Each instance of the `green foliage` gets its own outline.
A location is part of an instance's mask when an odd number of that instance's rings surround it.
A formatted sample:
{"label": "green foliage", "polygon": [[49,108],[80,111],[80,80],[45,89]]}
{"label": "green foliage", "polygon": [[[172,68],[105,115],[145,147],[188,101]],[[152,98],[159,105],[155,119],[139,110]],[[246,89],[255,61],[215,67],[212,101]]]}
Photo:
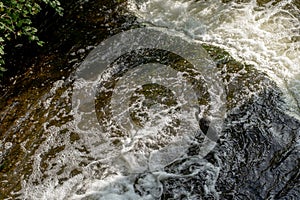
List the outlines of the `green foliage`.
{"label": "green foliage", "polygon": [[57,0],[1,0],[0,5],[0,76],[1,72],[5,71],[4,66],[3,68],[4,62],[3,58],[5,43],[20,36],[24,36],[28,37],[29,41],[35,41],[39,46],[43,45],[43,42],[39,40],[36,34],[38,30],[32,26],[32,16],[38,14],[41,10],[41,5],[49,5],[56,10],[57,13],[61,15],[63,10],[60,6],[60,2]]}

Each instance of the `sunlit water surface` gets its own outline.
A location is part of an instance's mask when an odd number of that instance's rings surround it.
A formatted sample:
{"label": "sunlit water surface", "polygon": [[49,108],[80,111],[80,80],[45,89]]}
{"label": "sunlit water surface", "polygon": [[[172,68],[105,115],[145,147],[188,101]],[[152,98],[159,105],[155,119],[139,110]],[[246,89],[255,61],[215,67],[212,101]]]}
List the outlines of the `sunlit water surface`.
{"label": "sunlit water surface", "polygon": [[[205,122],[196,121],[205,117],[193,103],[198,99],[191,93],[192,87],[182,76],[172,69],[167,70],[160,65],[146,65],[133,71],[120,79],[112,96],[112,106],[117,109],[113,110],[114,120],[122,124],[123,134],[115,130],[102,131],[94,120],[84,111],[91,108],[87,102],[73,102],[72,97],[74,91],[84,87],[91,82],[78,81],[74,84],[72,76],[55,82],[50,90],[32,105],[28,107],[28,112],[16,121],[0,144],[4,155],[15,145],[10,140],[9,133],[15,130],[36,131],[38,136],[30,139],[21,139],[20,148],[28,156],[22,164],[29,167],[29,173],[22,174],[21,189],[18,193],[22,199],[187,199],[298,199],[300,194],[299,187],[299,177],[300,87],[300,18],[299,3],[288,0],[258,4],[254,1],[222,3],[218,0],[204,1],[152,0],[129,0],[128,10],[138,17],[138,21],[147,26],[175,30],[190,40],[204,45],[224,48],[236,60],[250,65],[242,65],[232,60],[214,58],[225,86],[224,90],[210,95],[227,95],[227,110],[222,132],[218,130],[219,139],[210,153],[202,157],[205,127]],[[162,96],[165,100],[160,102],[155,96],[145,95],[150,91]],[[45,122],[36,130],[35,123],[37,119]],[[22,128],[22,123],[29,123],[30,130]],[[105,97],[97,96],[100,101],[106,101]],[[168,87],[156,86],[168,83]],[[13,105],[4,112],[9,113]],[[133,120],[127,122],[129,115]],[[145,73],[150,76],[142,77]],[[33,154],[29,151],[35,149]]]}

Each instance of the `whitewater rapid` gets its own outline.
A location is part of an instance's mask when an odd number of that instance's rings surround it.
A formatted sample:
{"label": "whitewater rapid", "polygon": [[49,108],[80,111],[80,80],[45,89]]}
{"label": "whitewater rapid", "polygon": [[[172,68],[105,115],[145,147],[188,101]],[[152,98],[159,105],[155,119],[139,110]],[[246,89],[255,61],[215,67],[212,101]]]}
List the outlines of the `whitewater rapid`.
{"label": "whitewater rapid", "polygon": [[[280,136],[269,142],[276,147],[266,150],[266,155],[282,145],[290,142],[279,137],[282,135],[270,121],[276,118],[272,114],[268,122],[271,128],[257,125],[258,121],[263,121],[257,113],[263,109],[248,112],[240,118],[237,113],[236,121],[232,120],[228,124],[239,127],[231,132],[227,130],[232,136],[231,141],[224,137],[220,140],[222,144],[212,154],[205,158],[199,156],[199,145],[203,139],[198,135],[199,123],[193,114],[198,112],[196,107],[189,108],[197,98],[191,94],[192,86],[182,78],[184,73],[178,73],[172,69],[167,70],[161,65],[151,65],[147,64],[119,79],[112,97],[113,120],[121,122],[129,133],[123,135],[101,130],[96,119],[89,118],[95,110],[89,101],[84,101],[94,93],[86,88],[90,85],[96,86],[114,72],[108,72],[101,79],[90,81],[80,80],[63,92],[59,91],[64,87],[64,80],[55,81],[51,90],[38,104],[46,109],[60,99],[67,102],[69,106],[73,103],[71,112],[65,107],[54,107],[56,113],[65,116],[71,116],[75,119],[60,125],[48,123],[44,123],[45,139],[38,147],[32,159],[32,173],[22,183],[21,195],[26,199],[102,199],[106,200],[165,199],[196,199],[205,198],[220,199],[221,192],[217,188],[217,180],[223,180],[219,173],[223,168],[225,176],[235,176],[230,167],[244,163],[248,164],[243,148],[237,150],[238,145],[252,146],[252,144],[265,145],[264,137],[272,139],[276,133]],[[220,47],[228,52],[235,60],[251,65],[276,83],[285,98],[285,111],[296,118],[300,119],[300,11],[291,0],[277,2],[273,1],[260,5],[254,0],[239,3],[232,1],[225,3],[219,0],[204,1],[180,0],[129,0],[127,9],[136,16],[138,21],[147,27],[154,27],[177,32],[192,42]],[[142,110],[145,97],[131,95],[135,92],[139,94],[146,90],[147,83],[153,81],[155,86],[167,83],[175,92],[170,92],[167,87],[159,87],[166,93],[164,97],[172,102],[174,95],[179,103],[168,108],[164,105],[154,106],[150,103],[147,111],[150,119],[148,125],[143,117],[135,116],[145,128],[140,131],[128,121],[130,108],[123,110],[123,106],[132,105],[131,109]],[[238,141],[256,125],[262,135],[248,139]],[[165,125],[176,125],[176,119],[183,119],[184,128],[163,132]],[[261,159],[259,154],[261,149],[253,147],[253,154],[249,153],[253,163]],[[81,92],[72,103],[71,97],[76,90]],[[186,112],[179,112],[176,106],[188,107]],[[232,166],[226,164],[227,154],[229,159],[233,157]],[[60,117],[56,116],[48,121],[58,121]],[[183,93],[176,92],[176,88],[182,88]],[[295,166],[288,163],[286,168],[290,169]],[[137,81],[146,73],[147,77],[143,77],[143,81]],[[280,113],[274,107],[274,115]],[[270,136],[264,130],[272,130]],[[248,131],[240,131],[239,126],[244,128]],[[239,71],[235,76],[240,76],[243,72]],[[71,77],[66,85],[72,84]],[[300,147],[291,148],[291,152]],[[245,99],[251,98],[245,94]]]}
{"label": "whitewater rapid", "polygon": [[259,70],[264,73],[277,83],[285,95],[288,106],[286,107],[292,115],[299,118],[300,110],[300,14],[300,10],[295,4],[296,1],[289,0],[277,1],[270,1],[264,4],[258,4],[256,0],[241,2],[231,1],[227,3],[218,0],[206,1],[163,0],[141,1],[130,0],[129,9],[137,16],[139,21],[150,26],[158,26],[176,30],[185,33],[192,38],[201,42],[221,47],[230,53],[236,60],[253,65]]}

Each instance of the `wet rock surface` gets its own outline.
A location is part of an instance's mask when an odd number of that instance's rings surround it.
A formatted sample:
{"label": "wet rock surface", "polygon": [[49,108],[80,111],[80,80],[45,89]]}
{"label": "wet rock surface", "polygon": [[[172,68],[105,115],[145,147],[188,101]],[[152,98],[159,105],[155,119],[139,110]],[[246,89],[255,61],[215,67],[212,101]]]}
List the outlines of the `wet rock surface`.
{"label": "wet rock surface", "polygon": [[[37,26],[39,26],[40,35],[40,39],[46,42],[43,48],[38,47],[34,44],[29,44],[21,39],[7,47],[7,66],[8,70],[5,74],[0,86],[1,91],[0,108],[0,148],[1,152],[0,157],[0,198],[15,198],[19,195],[13,193],[20,190],[22,181],[32,173],[32,161],[30,157],[35,154],[38,147],[47,138],[47,134],[44,128],[44,123],[63,125],[73,118],[69,113],[71,109],[71,105],[69,97],[63,95],[72,91],[72,80],[69,76],[73,72],[83,59],[95,46],[106,38],[121,31],[134,26],[134,17],[124,10],[126,2],[118,1],[99,1],[80,1],[62,2],[65,9],[63,17],[56,16],[53,12],[47,11],[41,14],[40,19],[36,19]],[[48,165],[47,159],[63,149],[59,147],[49,150],[49,154],[43,156],[45,160],[42,168],[47,169]],[[76,134],[66,130],[61,133],[67,132],[70,136],[70,141],[74,140]],[[56,112],[61,109],[65,110],[60,115]],[[57,116],[56,120],[50,120]],[[17,44],[24,42],[24,45]]]}
{"label": "wet rock surface", "polygon": [[[55,18],[55,23],[45,22],[41,31],[42,39],[48,42],[43,49],[37,50],[31,46],[17,47],[21,49],[13,50],[8,62],[16,72],[8,72],[15,76],[2,82],[0,106],[0,198],[15,199],[19,197],[18,192],[27,181],[38,185],[55,176],[58,180],[57,186],[64,184],[68,179],[79,177],[86,170],[88,175],[96,179],[104,179],[107,171],[114,171],[113,167],[100,163],[89,164],[94,160],[92,149],[83,143],[81,137],[70,124],[73,119],[71,100],[72,92],[72,73],[88,53],[104,39],[123,30],[138,26],[132,16],[123,9],[125,2],[109,1],[81,1],[69,3],[63,19]],[[300,166],[299,147],[300,122],[285,113],[280,91],[273,82],[268,79],[267,75],[257,71],[253,66],[241,64],[233,59],[223,50],[204,43],[203,46],[215,62],[221,74],[226,87],[227,97],[227,116],[222,133],[213,151],[203,158],[198,157],[200,149],[198,145],[192,145],[182,158],[165,166],[163,170],[167,174],[175,176],[163,176],[159,177],[152,171],[145,173],[130,175],[134,181],[134,191],[141,196],[152,195],[153,199],[287,199],[296,199],[300,196],[299,185],[299,170]],[[71,159],[65,163],[55,158],[67,149],[76,150],[81,160],[78,166],[71,163],[76,161]],[[155,187],[144,185],[145,179],[156,183]],[[37,165],[39,170],[33,178],[33,164]],[[90,195],[87,199],[98,199],[102,196]],[[79,194],[84,193],[84,188],[80,189],[75,192]],[[202,138],[195,137],[195,141]]]}

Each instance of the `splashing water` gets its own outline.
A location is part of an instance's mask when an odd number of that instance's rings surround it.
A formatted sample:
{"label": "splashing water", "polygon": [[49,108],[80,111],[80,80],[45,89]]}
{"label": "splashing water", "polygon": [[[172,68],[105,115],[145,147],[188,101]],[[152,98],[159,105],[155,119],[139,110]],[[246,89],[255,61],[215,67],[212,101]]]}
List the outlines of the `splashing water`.
{"label": "splashing water", "polygon": [[[13,178],[21,175],[21,187],[16,193],[20,199],[102,199],[106,200],[115,199],[150,199],[260,199],[297,198],[300,194],[299,187],[299,147],[300,123],[295,118],[300,119],[300,46],[300,11],[296,1],[270,1],[266,3],[251,0],[242,2],[214,0],[210,1],[174,0],[129,0],[128,8],[142,24],[157,28],[166,34],[171,29],[177,36],[190,44],[199,45],[199,49],[189,49],[185,55],[196,53],[201,59],[196,58],[202,65],[217,69],[216,74],[220,82],[224,83],[224,88],[212,87],[196,87],[204,97],[199,100],[197,94],[194,90],[200,80],[210,80],[204,75],[205,67],[189,71],[189,63],[183,59],[159,52],[152,53],[157,56],[156,60],[168,60],[161,63],[144,63],[137,59],[130,58],[130,54],[141,54],[146,60],[152,52],[129,52],[128,57],[113,59],[111,69],[98,74],[97,67],[86,70],[94,77],[89,80],[76,77],[56,81],[50,89],[41,94],[36,102],[29,102],[25,112],[5,133],[0,145],[1,152],[0,159],[11,152],[15,153],[19,142],[22,159],[16,164],[15,175],[6,174],[2,182],[10,187]],[[212,118],[205,115],[217,113],[222,109],[222,103],[226,104],[228,111],[222,131],[216,130],[218,137],[213,143],[207,143],[205,135],[209,129],[208,125]],[[83,65],[97,66],[94,61],[100,55],[110,57],[110,48],[104,49],[107,54],[96,50]],[[141,66],[119,77],[126,63]],[[19,104],[15,103],[6,109],[1,117],[5,119],[12,109],[17,111]],[[145,41],[145,37],[141,36],[138,41],[122,38],[132,46],[141,41]],[[35,134],[30,138],[22,138],[22,133],[35,130]],[[219,51],[218,46],[229,52],[233,59],[224,51],[216,55],[212,52]],[[208,105],[206,94],[214,99],[214,105]],[[115,43],[116,52],[123,48],[122,44]],[[202,155],[204,145],[210,151]],[[207,53],[201,49],[201,45],[206,46]],[[186,66],[185,70],[180,71],[180,66]],[[226,92],[227,100],[221,99]],[[168,63],[169,58],[175,63]],[[283,103],[281,91],[285,98]],[[198,105],[201,100],[200,112]]]}
{"label": "splashing water", "polygon": [[228,3],[223,3],[219,0],[207,1],[179,1],[167,0],[165,1],[155,0],[153,1],[131,1],[130,8],[138,17],[139,21],[155,26],[165,27],[182,31],[189,35],[194,39],[221,47],[228,51],[236,59],[251,64],[261,71],[266,73],[281,89],[285,93],[289,107],[290,112],[299,118],[300,108],[300,87],[299,82],[300,70],[299,66],[300,60],[300,8],[296,4],[297,1],[285,0],[287,1],[270,1],[264,4],[259,4],[254,0],[238,3],[233,1]]}

